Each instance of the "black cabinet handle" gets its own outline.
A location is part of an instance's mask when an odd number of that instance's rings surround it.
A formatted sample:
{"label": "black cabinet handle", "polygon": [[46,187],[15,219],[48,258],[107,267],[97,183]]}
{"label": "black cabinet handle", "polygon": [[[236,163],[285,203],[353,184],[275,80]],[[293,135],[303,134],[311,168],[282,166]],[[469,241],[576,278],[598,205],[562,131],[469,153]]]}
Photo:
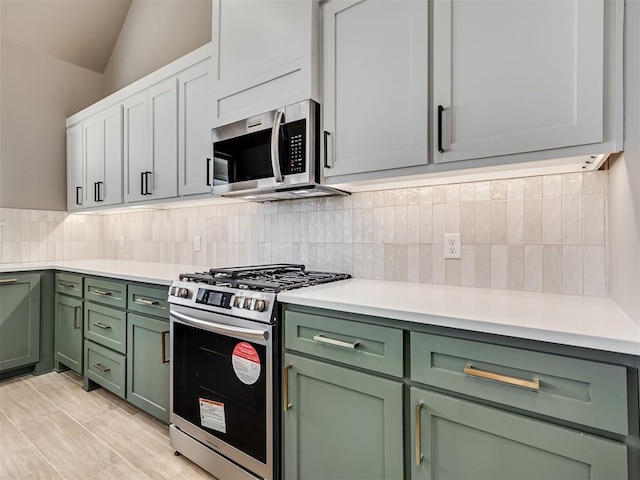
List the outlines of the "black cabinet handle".
{"label": "black cabinet handle", "polygon": [[206,183],[207,187],[212,185],[211,178],[211,167],[212,159],[207,157],[206,162]]}
{"label": "black cabinet handle", "polygon": [[146,172],[141,172],[141,195],[146,195],[145,190],[145,178]]}
{"label": "black cabinet handle", "polygon": [[81,186],[77,186],[76,189],[76,204],[78,205],[82,205],[81,196],[82,188]]}
{"label": "black cabinet handle", "polygon": [[98,195],[97,191],[98,187],[98,182],[94,182],[94,202],[98,202]]}
{"label": "black cabinet handle", "polygon": [[149,171],[148,171],[146,172],[145,173],[145,195],[151,195],[151,192],[149,188],[149,176],[153,173]]}
{"label": "black cabinet handle", "polygon": [[437,134],[438,138],[437,140],[438,144],[438,150],[440,153],[444,153],[444,150],[442,144],[442,116],[444,109],[443,105],[438,105],[438,126],[438,130]]}
{"label": "black cabinet handle", "polygon": [[104,183],[100,181],[101,182],[97,182],[97,202],[101,202],[105,200],[104,199],[101,194],[102,192],[102,188],[104,184]]}
{"label": "black cabinet handle", "polygon": [[327,168],[331,168],[328,163],[328,138],[330,134],[330,132],[326,131],[323,132],[324,138],[323,137],[324,147],[324,167]]}

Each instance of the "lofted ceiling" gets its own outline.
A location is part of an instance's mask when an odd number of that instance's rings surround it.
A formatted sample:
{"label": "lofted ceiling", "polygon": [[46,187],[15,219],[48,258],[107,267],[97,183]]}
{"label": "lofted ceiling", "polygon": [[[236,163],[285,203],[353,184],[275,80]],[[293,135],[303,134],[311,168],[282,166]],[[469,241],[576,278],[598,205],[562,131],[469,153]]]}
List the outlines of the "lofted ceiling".
{"label": "lofted ceiling", "polygon": [[2,39],[32,50],[39,51],[68,62],[100,73],[104,72],[129,9],[132,0],[0,0],[0,35]]}

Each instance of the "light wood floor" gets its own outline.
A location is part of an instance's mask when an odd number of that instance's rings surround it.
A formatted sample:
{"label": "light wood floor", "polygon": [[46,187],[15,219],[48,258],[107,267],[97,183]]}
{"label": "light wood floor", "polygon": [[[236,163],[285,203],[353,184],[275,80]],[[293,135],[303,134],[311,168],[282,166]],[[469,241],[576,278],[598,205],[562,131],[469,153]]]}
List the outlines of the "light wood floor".
{"label": "light wood floor", "polygon": [[81,377],[71,373],[52,373],[43,375],[22,377],[0,383],[0,479],[58,480],[63,479],[127,480],[142,479],[198,480],[214,478],[182,456],[176,457],[169,443],[167,426],[101,388],[88,392],[83,391]]}

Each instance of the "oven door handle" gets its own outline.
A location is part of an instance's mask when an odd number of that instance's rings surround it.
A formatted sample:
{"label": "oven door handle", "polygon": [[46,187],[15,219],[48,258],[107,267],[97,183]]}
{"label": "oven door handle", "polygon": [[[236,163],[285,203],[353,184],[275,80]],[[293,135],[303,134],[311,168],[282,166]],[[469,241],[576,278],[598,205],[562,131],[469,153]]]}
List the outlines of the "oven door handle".
{"label": "oven door handle", "polygon": [[216,333],[229,336],[234,336],[249,339],[264,340],[268,340],[269,332],[261,330],[257,330],[231,326],[200,320],[179,312],[171,311],[170,316],[182,323]]}
{"label": "oven door handle", "polygon": [[283,182],[280,165],[279,140],[282,121],[285,112],[279,109],[276,113],[272,130],[271,143],[271,159],[275,182],[279,183]]}

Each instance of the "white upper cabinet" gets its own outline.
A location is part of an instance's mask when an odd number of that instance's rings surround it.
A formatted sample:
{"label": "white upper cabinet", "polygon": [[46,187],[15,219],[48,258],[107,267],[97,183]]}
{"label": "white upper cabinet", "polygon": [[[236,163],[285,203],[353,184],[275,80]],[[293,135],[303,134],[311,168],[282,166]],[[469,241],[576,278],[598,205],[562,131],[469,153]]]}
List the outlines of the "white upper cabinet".
{"label": "white upper cabinet", "polygon": [[209,64],[204,62],[180,73],[178,80],[178,103],[179,107],[178,118],[178,160],[179,172],[178,195],[184,195],[211,193],[212,157],[211,135],[208,120],[209,79],[208,74]]}
{"label": "white upper cabinet", "polygon": [[400,168],[426,164],[428,159],[428,6],[426,0],[330,0],[322,6],[324,24],[323,41],[323,108],[325,177]]}
{"label": "white upper cabinet", "polygon": [[318,2],[313,0],[213,0],[212,39],[213,47],[211,69],[210,89],[213,93],[212,128],[308,99],[319,101],[318,75],[317,36],[319,28]]}
{"label": "white upper cabinet", "polygon": [[125,191],[125,202],[131,202],[172,197],[177,196],[177,173],[178,167],[177,156],[178,152],[177,145],[178,132],[177,127],[177,78],[170,78],[128,99],[123,102],[124,116],[124,161],[126,170]]}
{"label": "white upper cabinet", "polygon": [[604,129],[605,7],[605,0],[567,0],[557,1],[535,0],[434,0],[433,15],[433,80],[432,133],[435,163],[506,155],[602,142]]}
{"label": "white upper cabinet", "polygon": [[113,205],[123,203],[122,176],[123,166],[122,143],[123,126],[122,117],[122,109],[120,105],[115,105],[83,122],[84,158],[86,175],[83,204],[86,207]]}
{"label": "white upper cabinet", "polygon": [[83,135],[82,122],[71,126],[67,130],[67,210],[74,211],[83,208],[83,202],[85,186],[84,181],[83,141]]}

